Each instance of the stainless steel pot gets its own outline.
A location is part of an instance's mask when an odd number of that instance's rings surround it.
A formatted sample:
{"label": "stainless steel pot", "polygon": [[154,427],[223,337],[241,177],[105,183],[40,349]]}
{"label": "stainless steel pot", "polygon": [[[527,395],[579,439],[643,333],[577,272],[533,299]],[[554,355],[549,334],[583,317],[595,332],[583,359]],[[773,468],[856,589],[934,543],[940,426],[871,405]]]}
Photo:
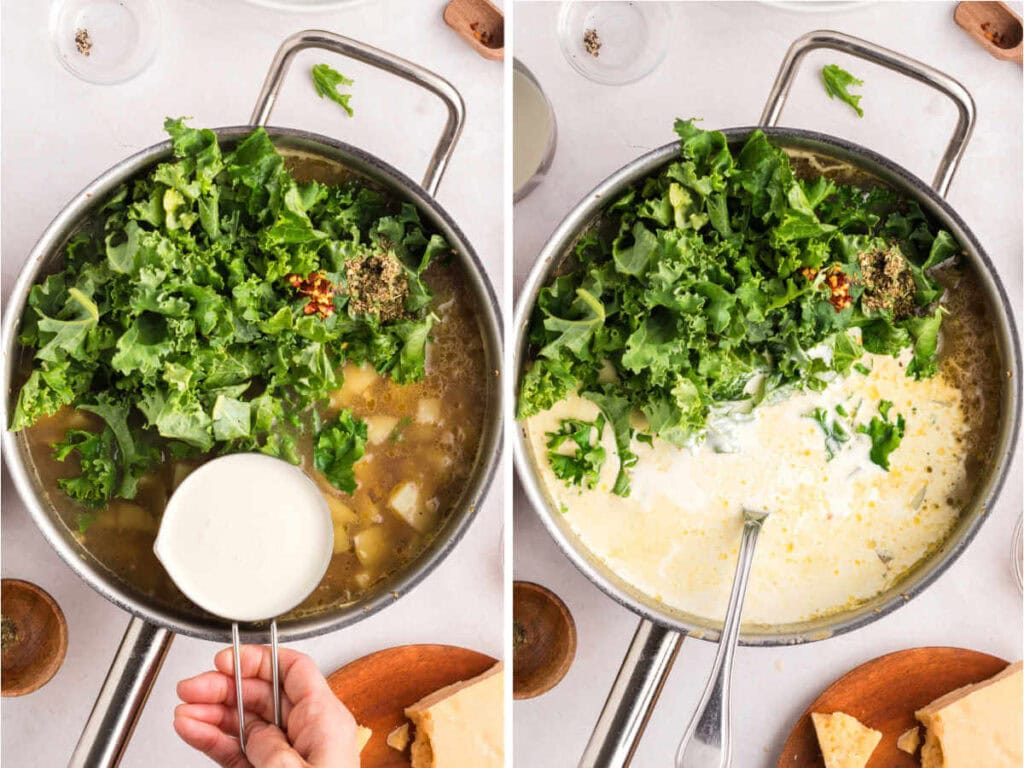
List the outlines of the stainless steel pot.
{"label": "stainless steel pot", "polygon": [[[866,603],[839,614],[787,626],[744,626],[740,643],[759,646],[795,644],[828,638],[866,625],[900,607],[930,584],[955,561],[974,537],[995,500],[1012,459],[1021,416],[1021,352],[1009,301],[991,262],[967,225],[943,199],[971,134],[975,112],[971,97],[957,81],[926,65],[870,43],[835,32],[819,30],[797,39],[786,54],[759,123],[775,145],[843,162],[874,177],[916,201],[964,246],[977,272],[993,316],[1001,362],[1010,377],[1003,391],[1002,420],[995,445],[995,459],[955,529],[943,545],[895,586]],[[799,63],[808,52],[829,47],[884,66],[935,88],[953,100],[960,115],[953,136],[943,156],[931,187],[887,158],[843,139],[803,130],[775,127]],[[685,635],[716,641],[721,624],[670,608],[628,585],[580,543],[543,490],[524,430],[518,429],[515,450],[517,473],[536,511],[556,543],[579,570],[609,596],[642,618],[581,762],[580,766],[620,766],[628,764]],[[519,381],[528,352],[527,329],[539,290],[548,282],[582,231],[598,218],[606,204],[632,184],[648,176],[679,155],[676,142],[642,156],[604,180],[566,216],[546,243],[520,294],[515,317],[514,370]],[[734,149],[743,144],[754,128],[732,128],[724,131]],[[721,730],[728,730],[727,707],[718,701]]]}
{"label": "stainless steel pot", "polygon": [[[92,768],[118,763],[175,633],[229,643],[230,631],[224,622],[203,615],[198,609],[171,608],[130,585],[112,577],[77,541],[48,502],[33,469],[23,435],[3,431],[4,452],[13,481],[37,526],[59,555],[91,588],[133,615],[70,764]],[[328,32],[308,30],[289,37],[277,50],[248,125],[215,129],[222,146],[231,146],[258,126],[266,126],[290,62],[304,48],[318,48],[362,61],[419,85],[441,98],[447,109],[447,121],[420,185],[372,154],[325,136],[287,128],[266,128],[278,148],[323,158],[364,176],[416,206],[425,220],[448,240],[468,278],[486,350],[488,370],[501,370],[501,319],[496,297],[477,255],[454,221],[433,199],[463,126],[464,106],[460,95],[449,82],[421,67],[370,46]],[[426,551],[407,568],[378,584],[358,601],[313,615],[279,622],[281,641],[290,641],[334,631],[375,613],[412,589],[450,553],[469,526],[493,476],[501,448],[501,389],[498,375],[490,379],[481,443],[472,473],[453,512]],[[82,220],[92,215],[115,188],[172,156],[170,142],[165,141],[127,158],[88,185],[56,217],[33,248],[8,301],[2,337],[3,424],[7,425],[16,394],[13,387],[19,352],[16,335],[29,290],[37,280],[56,269],[69,236]],[[261,634],[251,631],[242,634],[247,642],[261,641]]]}

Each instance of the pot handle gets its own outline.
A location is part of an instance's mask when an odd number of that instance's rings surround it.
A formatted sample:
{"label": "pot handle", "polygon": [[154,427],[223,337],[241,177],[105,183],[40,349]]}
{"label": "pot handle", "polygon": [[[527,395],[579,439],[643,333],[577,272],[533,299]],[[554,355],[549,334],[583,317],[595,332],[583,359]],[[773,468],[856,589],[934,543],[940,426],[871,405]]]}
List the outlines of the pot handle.
{"label": "pot handle", "polygon": [[962,156],[971,137],[976,117],[976,107],[970,94],[960,82],[946,74],[926,64],[881,46],[836,31],[820,30],[807,33],[793,42],[783,60],[758,124],[771,127],[776,125],[800,64],[808,52],[821,48],[837,50],[892,70],[925,84],[944,94],[954,102],[958,112],[957,125],[936,170],[932,185],[941,197],[945,197]]}
{"label": "pot handle", "polygon": [[641,619],[579,764],[579,768],[620,768],[629,765],[684,638],[685,634],[668,629],[647,619]]}
{"label": "pot handle", "polygon": [[136,724],[165,659],[174,635],[171,631],[148,623],[134,616],[129,623],[83,731],[68,764],[69,768],[111,768],[118,765],[130,740]]}
{"label": "pot handle", "polygon": [[407,80],[435,94],[445,103],[448,115],[444,129],[427,166],[422,185],[429,195],[435,196],[455,146],[461,135],[465,117],[465,106],[460,94],[449,81],[426,69],[406,60],[376,48],[346,37],[322,30],[306,30],[291,35],[279,47],[271,64],[250,119],[251,125],[266,126],[275,105],[277,97],[291,61],[298,52],[308,48],[317,48],[347,56]]}

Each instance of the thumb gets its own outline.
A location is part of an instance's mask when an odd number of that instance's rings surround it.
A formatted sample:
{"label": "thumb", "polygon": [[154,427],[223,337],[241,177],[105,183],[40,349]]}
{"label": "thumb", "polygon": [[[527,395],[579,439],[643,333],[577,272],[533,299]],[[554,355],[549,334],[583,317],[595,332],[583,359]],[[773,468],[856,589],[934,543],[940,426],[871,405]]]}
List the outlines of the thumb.
{"label": "thumb", "polygon": [[290,745],[284,733],[278,727],[255,718],[246,726],[246,756],[255,768],[311,768]]}

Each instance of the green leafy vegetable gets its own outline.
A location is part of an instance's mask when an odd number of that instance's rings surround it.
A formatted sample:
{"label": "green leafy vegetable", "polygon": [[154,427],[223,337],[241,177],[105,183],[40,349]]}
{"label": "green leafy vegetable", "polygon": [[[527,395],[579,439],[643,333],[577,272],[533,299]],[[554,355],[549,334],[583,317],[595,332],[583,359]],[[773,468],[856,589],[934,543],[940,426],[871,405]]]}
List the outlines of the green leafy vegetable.
{"label": "green leafy vegetable", "polygon": [[[396,203],[356,179],[334,186],[296,180],[264,130],[258,129],[230,148],[221,148],[213,131],[189,128],[181,119],[164,123],[173,145],[173,157],[113,192],[95,219],[84,224],[66,247],[64,269],[31,288],[18,337],[32,357],[32,366],[19,393],[10,428],[18,431],[67,405],[93,413],[106,423],[101,432],[73,431],[56,447],[63,458],[73,451],[81,458],[82,476],[62,482],[68,496],[95,508],[111,497],[134,498],[139,476],[170,456],[257,451],[299,463],[298,438],[317,408],[340,383],[344,362],[367,363],[400,383],[419,381],[425,375],[425,351],[436,317],[429,310],[433,297],[422,276],[432,262],[450,250],[443,238],[424,227],[414,206]],[[401,266],[390,286],[397,304],[387,319],[369,302],[355,307],[348,281],[385,257]]]}
{"label": "green leafy vegetable", "polygon": [[848,413],[840,404],[832,412],[828,409],[817,407],[806,416],[815,420],[821,428],[825,439],[825,448],[828,462],[834,459],[843,445],[849,441],[851,436],[848,420]]}
{"label": "green leafy vegetable", "polygon": [[[937,230],[917,205],[880,186],[865,191],[828,180],[799,178],[786,153],[757,130],[734,153],[723,133],[699,130],[692,121],[676,121],[681,155],[613,200],[598,221],[581,236],[556,277],[540,290],[527,332],[532,358],[520,381],[517,417],[528,418],[577,391],[597,403],[615,433],[621,468],[616,492],[629,493],[628,467],[637,460],[631,449],[631,417],[646,419],[645,433],[684,447],[707,438],[709,421],[731,413],[747,413],[767,398],[776,399],[793,390],[823,390],[834,378],[869,369],[858,361],[864,351],[895,356],[912,347],[915,355],[907,375],[923,377],[936,373],[936,343],[942,315],[936,304],[942,290],[926,272],[960,250],[948,232]],[[861,263],[883,251],[894,264],[911,270],[898,285],[864,284]],[[882,293],[899,288],[899,303]]]}
{"label": "green leafy vegetable", "polygon": [[340,85],[346,86],[352,85],[354,81],[344,76],[326,64],[315,64],[311,70],[312,80],[317,94],[322,98],[327,97],[341,105],[349,116],[353,116],[354,112],[349,103],[352,94],[340,94],[336,88]]}
{"label": "green leafy vegetable", "polygon": [[[595,487],[606,458],[605,451],[600,442],[605,424],[604,416],[599,415],[594,422],[575,419],[561,419],[558,431],[547,433],[547,456],[555,476],[565,481],[567,485],[575,485],[591,488]],[[564,453],[563,446],[571,442],[572,453]]]}
{"label": "green leafy vegetable", "polygon": [[887,471],[889,470],[889,455],[899,447],[905,431],[905,421],[902,415],[897,414],[895,422],[889,421],[889,414],[893,405],[891,401],[881,400],[878,407],[879,415],[872,418],[868,424],[862,425],[858,428],[858,432],[868,435],[872,443],[870,454],[871,461]]}
{"label": "green leafy vegetable", "polygon": [[857,112],[858,116],[863,117],[863,111],[859,104],[862,95],[850,94],[848,90],[849,86],[862,86],[863,82],[835,64],[830,64],[823,67],[821,76],[826,92],[830,98],[838,98],[848,104]]}
{"label": "green leafy vegetable", "polygon": [[594,402],[600,409],[612,428],[619,460],[619,469],[612,493],[625,497],[630,494],[630,479],[628,470],[637,463],[638,457],[630,448],[634,432],[630,425],[631,406],[628,401],[606,388],[602,391],[592,391],[583,393],[585,397]]}
{"label": "green leafy vegetable", "polygon": [[333,423],[318,430],[314,442],[314,465],[332,485],[349,494],[353,493],[357,486],[354,474],[354,465],[364,455],[367,433],[367,428],[364,421],[355,417],[348,409],[342,409]]}
{"label": "green leafy vegetable", "polygon": [[78,453],[81,474],[72,478],[58,480],[59,487],[71,498],[89,507],[98,508],[105,504],[115,489],[117,478],[117,466],[114,454],[114,434],[109,428],[98,433],[85,430],[68,430],[64,440],[53,445],[53,459],[63,462],[73,453]]}

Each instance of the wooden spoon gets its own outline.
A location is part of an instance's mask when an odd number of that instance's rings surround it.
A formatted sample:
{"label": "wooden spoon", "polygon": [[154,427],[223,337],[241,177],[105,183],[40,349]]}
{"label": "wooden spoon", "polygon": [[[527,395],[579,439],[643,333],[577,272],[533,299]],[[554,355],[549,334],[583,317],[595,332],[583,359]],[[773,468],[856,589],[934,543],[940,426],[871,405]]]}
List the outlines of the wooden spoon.
{"label": "wooden spoon", "polygon": [[513,694],[515,699],[528,699],[547,692],[562,680],[570,667],[575,655],[577,639],[575,623],[565,603],[551,591],[535,583],[515,580],[513,600]]}
{"label": "wooden spoon", "polygon": [[504,21],[502,11],[488,0],[451,0],[445,8],[443,16],[447,24],[469,43],[478,54],[490,60],[503,60],[504,44]]}
{"label": "wooden spoon", "polygon": [[1024,62],[1024,28],[1020,17],[1004,2],[960,2],[955,11],[954,20],[993,56],[999,60]]}
{"label": "wooden spoon", "polygon": [[37,585],[19,579],[3,579],[0,585],[2,596],[2,697],[24,696],[44,686],[55,674],[63,662],[67,648],[67,624],[61,608],[49,594]]}

